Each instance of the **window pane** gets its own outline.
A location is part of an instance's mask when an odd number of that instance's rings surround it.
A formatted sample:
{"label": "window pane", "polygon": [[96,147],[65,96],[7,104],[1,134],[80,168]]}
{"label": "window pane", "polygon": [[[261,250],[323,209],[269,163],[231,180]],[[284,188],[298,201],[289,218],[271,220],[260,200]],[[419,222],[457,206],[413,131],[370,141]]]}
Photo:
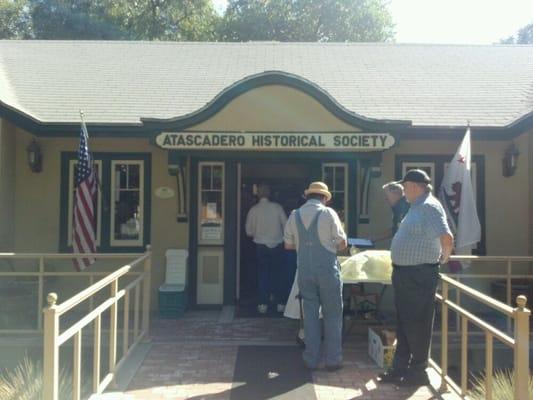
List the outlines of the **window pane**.
{"label": "window pane", "polygon": [[210,189],[211,187],[211,167],[209,166],[202,166],[201,183],[201,188],[204,189]]}
{"label": "window pane", "polygon": [[140,212],[139,191],[120,191],[120,199],[115,202],[115,226],[114,239],[131,240],[139,239],[140,233]]}
{"label": "window pane", "polygon": [[117,189],[120,188],[127,188],[127,174],[128,166],[124,164],[116,164],[115,167],[115,184]]}
{"label": "window pane", "polygon": [[221,190],[222,188],[222,166],[214,166],[213,169],[213,184],[212,188],[217,190]]}
{"label": "window pane", "polygon": [[216,191],[212,191],[206,192],[202,192],[201,207],[201,220],[222,220],[222,192]]}
{"label": "window pane", "polygon": [[324,183],[326,183],[331,191],[332,189],[333,191],[333,167],[324,167],[323,172],[324,176],[323,177]]}
{"label": "window pane", "polygon": [[342,167],[337,167],[335,173],[335,181],[334,190],[338,191],[342,191],[345,190],[345,177],[344,172],[345,174],[345,169]]}
{"label": "window pane", "polygon": [[119,163],[114,166],[115,179],[114,184],[114,229],[112,233],[112,240],[126,240],[133,241],[141,239],[141,231],[142,221],[140,197],[142,195],[140,185],[141,182],[140,177],[141,165],[138,163]]}
{"label": "window pane", "polygon": [[140,165],[129,165],[128,174],[128,186],[126,186],[130,189],[138,189],[140,186]]}

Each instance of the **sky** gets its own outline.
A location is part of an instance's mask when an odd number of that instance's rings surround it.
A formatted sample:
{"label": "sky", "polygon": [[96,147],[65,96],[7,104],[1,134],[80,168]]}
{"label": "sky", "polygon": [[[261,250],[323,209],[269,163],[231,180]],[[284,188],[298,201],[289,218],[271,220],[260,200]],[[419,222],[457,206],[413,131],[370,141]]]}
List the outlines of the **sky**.
{"label": "sky", "polygon": [[[513,35],[522,27],[533,22],[533,0],[390,0],[390,10],[395,24],[396,42],[401,43],[430,43],[453,44],[491,44]],[[222,13],[226,6],[228,0],[212,0],[218,10]]]}

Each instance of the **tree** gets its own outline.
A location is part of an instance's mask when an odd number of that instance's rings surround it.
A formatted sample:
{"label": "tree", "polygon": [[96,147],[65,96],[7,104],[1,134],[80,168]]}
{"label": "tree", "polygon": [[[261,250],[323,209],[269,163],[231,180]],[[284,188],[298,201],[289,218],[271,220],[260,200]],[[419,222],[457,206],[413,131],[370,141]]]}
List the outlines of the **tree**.
{"label": "tree", "polygon": [[108,1],[103,1],[75,0],[71,1],[57,0],[29,0],[30,13],[33,27],[33,37],[36,39],[60,39],[64,40],[89,39],[125,39],[129,36],[127,32],[122,30],[120,26],[115,24],[108,18],[106,8]]}
{"label": "tree", "polygon": [[30,36],[31,28],[31,23],[30,18],[25,7],[25,1],[21,0],[0,0],[0,39],[23,39]]}
{"label": "tree", "polygon": [[218,15],[215,12],[210,0],[144,0],[140,1],[122,0],[30,0],[29,4],[33,25],[34,38],[43,39],[103,39],[126,40],[214,40]]}
{"label": "tree", "polygon": [[506,44],[533,44],[533,21],[519,30],[515,39],[514,35],[502,40],[501,39],[501,43]]}
{"label": "tree", "polygon": [[210,0],[153,0],[137,1],[125,0],[111,1],[107,0],[110,4],[109,17],[130,34],[132,39],[141,40],[175,40],[204,41],[216,39],[216,26],[219,18]]}
{"label": "tree", "polygon": [[311,42],[316,41],[329,42],[350,41],[382,41],[391,40],[394,36],[392,18],[387,6],[388,2],[384,0],[230,0],[220,27],[219,35],[221,40],[232,41],[266,40]]}

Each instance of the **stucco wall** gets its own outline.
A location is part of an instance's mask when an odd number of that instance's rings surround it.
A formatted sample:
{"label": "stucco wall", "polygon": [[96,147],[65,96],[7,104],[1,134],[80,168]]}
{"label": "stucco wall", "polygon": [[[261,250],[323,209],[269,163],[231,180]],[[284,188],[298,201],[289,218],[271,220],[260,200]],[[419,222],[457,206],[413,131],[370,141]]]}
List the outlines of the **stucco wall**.
{"label": "stucco wall", "polygon": [[[32,136],[18,129],[16,137],[16,151],[10,151],[7,157],[16,165],[16,180],[12,171],[9,180],[1,180],[0,185],[8,182],[15,188],[11,203],[17,204],[13,213],[2,212],[11,219],[10,228],[14,226],[14,249],[21,252],[57,252],[59,243],[61,151],[77,151],[78,139],[38,138],[43,152],[43,172],[36,174],[31,172],[27,166],[25,150]],[[533,206],[533,174],[529,174],[533,161],[530,156],[533,146],[530,136],[523,135],[515,140],[521,152],[515,177],[503,178],[501,171],[501,158],[510,141],[473,141],[473,154],[485,155],[486,239],[487,254],[496,255],[516,254],[521,255],[529,254],[533,248],[532,233],[533,217],[530,211]],[[279,86],[269,86],[255,89],[237,98],[210,119],[189,129],[194,130],[239,131],[243,130],[266,131],[357,131],[332,115],[315,100],[296,90]],[[175,178],[167,173],[167,152],[151,145],[147,139],[112,139],[90,138],[90,149],[95,152],[148,152],[152,154],[151,211],[151,241],[154,251],[153,294],[164,279],[164,251],[169,248],[187,248],[188,234],[188,224],[176,222],[177,205],[175,197],[168,199],[158,199],[153,194],[156,187],[167,186],[176,189]],[[458,140],[441,140],[419,141],[400,140],[399,145],[383,154],[382,177],[373,180],[370,190],[370,225],[359,225],[360,236],[374,235],[390,227],[391,216],[389,207],[385,204],[381,189],[382,184],[394,178],[394,163],[396,155],[418,154],[454,154],[459,144]],[[6,225],[2,224],[1,234],[6,236],[5,229]],[[7,201],[2,189],[0,201]]]}
{"label": "stucco wall", "polygon": [[14,225],[15,189],[15,127],[11,124],[4,120],[0,119],[0,251],[12,251],[14,244]]}
{"label": "stucco wall", "polygon": [[298,90],[278,85],[271,85],[254,89],[236,98],[215,115],[206,121],[191,128],[189,130],[226,131],[278,131],[282,132],[299,131],[357,131],[357,129],[340,120],[323,107],[318,101]]}
{"label": "stucco wall", "polygon": [[[527,167],[529,163],[528,134],[524,134],[514,141],[520,150],[519,164],[515,175],[511,177],[503,177],[501,161],[505,150],[511,141],[472,141],[472,155],[484,155],[485,161],[485,179],[486,245],[487,255],[528,255],[530,243],[530,206],[528,182],[531,178]],[[459,145],[459,141],[424,141],[400,140],[398,146],[384,153],[383,158],[382,176],[372,181],[370,192],[369,210],[371,225],[360,225],[361,234],[373,236],[389,226],[391,219],[390,209],[386,204],[380,189],[383,184],[395,178],[395,157],[401,155],[448,155],[452,156]]]}
{"label": "stucco wall", "polygon": [[[17,167],[17,179],[15,195],[16,206],[15,215],[15,250],[19,252],[57,252],[59,248],[60,200],[61,151],[77,151],[78,139],[52,139],[38,138],[43,154],[43,172],[33,174],[26,165],[24,154],[25,148],[32,138],[29,134],[19,130],[17,137],[16,149]],[[147,140],[137,139],[121,140],[90,138],[90,150],[94,152],[138,152],[151,153],[152,161],[152,170],[151,189],[151,241],[153,253],[153,278],[154,296],[157,287],[164,281],[165,268],[164,251],[170,248],[187,248],[188,224],[176,222],[177,206],[176,196],[169,199],[160,199],[154,195],[155,188],[166,186],[176,190],[176,179],[167,173],[167,152],[150,145]]]}

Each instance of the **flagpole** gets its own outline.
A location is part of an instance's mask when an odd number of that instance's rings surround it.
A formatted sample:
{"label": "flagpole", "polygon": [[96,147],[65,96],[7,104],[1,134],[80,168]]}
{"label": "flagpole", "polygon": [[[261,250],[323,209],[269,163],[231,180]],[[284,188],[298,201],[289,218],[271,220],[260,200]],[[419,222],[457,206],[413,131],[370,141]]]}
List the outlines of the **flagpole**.
{"label": "flagpole", "polygon": [[[99,169],[97,174],[96,172],[95,174],[95,178],[97,190],[99,191],[101,196],[102,196],[102,201],[104,205],[105,203],[105,199],[100,180],[99,175]],[[83,127],[85,127],[84,132],[87,138],[87,145],[88,143],[89,135],[88,130],[85,123],[85,119],[84,118],[85,114],[83,110],[79,109],[79,111],[81,122]],[[97,171],[95,167],[96,165],[94,158],[91,153],[91,164],[94,171]]]}

